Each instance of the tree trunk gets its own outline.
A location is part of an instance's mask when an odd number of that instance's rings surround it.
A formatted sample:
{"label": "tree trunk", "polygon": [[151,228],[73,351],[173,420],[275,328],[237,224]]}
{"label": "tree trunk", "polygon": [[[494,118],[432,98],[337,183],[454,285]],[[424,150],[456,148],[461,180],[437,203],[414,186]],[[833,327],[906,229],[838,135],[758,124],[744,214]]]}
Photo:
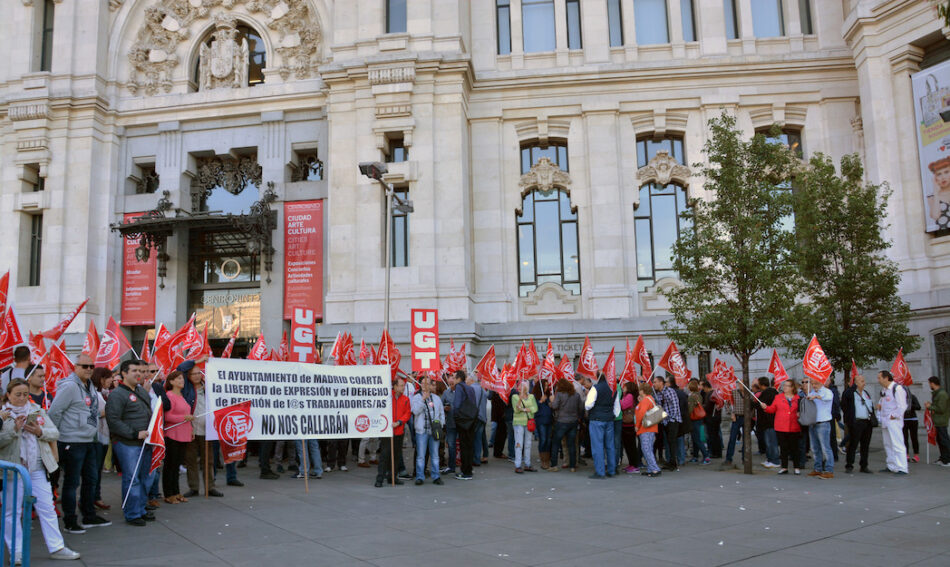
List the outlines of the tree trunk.
{"label": "tree trunk", "polygon": [[742,371],[742,381],[746,388],[743,388],[742,395],[745,402],[744,406],[743,427],[743,439],[742,439],[744,451],[743,462],[743,470],[745,474],[753,474],[751,439],[752,411],[753,411],[752,404],[754,402],[751,398],[748,390],[749,384],[749,365],[750,355],[746,353],[742,355],[741,359]]}

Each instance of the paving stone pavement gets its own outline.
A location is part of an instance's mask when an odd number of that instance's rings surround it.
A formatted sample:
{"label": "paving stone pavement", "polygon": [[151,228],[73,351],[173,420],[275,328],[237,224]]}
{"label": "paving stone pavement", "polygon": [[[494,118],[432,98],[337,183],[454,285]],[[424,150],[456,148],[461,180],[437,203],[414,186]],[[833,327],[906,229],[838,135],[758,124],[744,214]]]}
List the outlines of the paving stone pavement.
{"label": "paving stone pavement", "polygon": [[[590,466],[571,472],[514,474],[511,463],[493,459],[475,470],[475,480],[465,482],[446,477],[444,487],[431,484],[373,488],[374,470],[351,467],[349,472],[333,471],[310,483],[310,494],[305,494],[303,481],[288,477],[273,481],[259,480],[253,468],[238,469],[244,488],[221,487],[225,498],[192,498],[187,504],[163,505],[156,513],[158,520],[143,528],[126,525],[116,508],[105,514],[115,525],[66,536],[67,545],[83,553],[79,563],[90,566],[318,566],[517,565],[586,566],[607,564],[664,566],[765,565],[772,567],[820,565],[887,566],[912,565],[950,567],[950,468],[912,463],[910,476],[844,474],[841,466],[833,480],[777,475],[760,467],[753,476],[694,464],[656,478],[622,474],[610,480],[589,480]],[[33,565],[61,564],[48,559],[38,526],[34,521]],[[106,473],[102,492],[109,503],[120,502],[119,478]],[[876,472],[884,463],[878,433],[870,464]]]}

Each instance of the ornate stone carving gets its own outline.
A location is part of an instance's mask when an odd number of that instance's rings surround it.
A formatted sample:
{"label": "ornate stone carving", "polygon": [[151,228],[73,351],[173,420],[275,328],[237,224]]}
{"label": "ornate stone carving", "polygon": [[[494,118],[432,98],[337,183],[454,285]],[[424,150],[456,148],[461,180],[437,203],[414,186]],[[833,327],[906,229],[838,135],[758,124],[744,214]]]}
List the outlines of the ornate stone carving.
{"label": "ornate stone carving", "polygon": [[120,8],[124,2],[124,0],[109,0],[109,9],[114,12]]}
{"label": "ornate stone carving", "polygon": [[127,87],[135,95],[141,90],[148,95],[171,91],[173,74],[181,61],[177,52],[182,43],[190,37],[190,28],[196,21],[208,18],[218,8],[225,10],[242,4],[251,15],[259,15],[266,28],[278,36],[272,43],[279,58],[268,57],[268,66],[276,69],[284,80],[291,78],[304,79],[313,76],[319,63],[319,51],[322,38],[321,26],[306,0],[159,0],[145,10],[145,22],[128,54],[132,69]]}
{"label": "ornate stone carving", "polygon": [[28,120],[43,119],[49,118],[49,108],[47,104],[43,103],[32,103],[30,104],[22,104],[11,106],[8,110],[8,116],[11,121],[15,122]]}
{"label": "ornate stone carving", "polygon": [[197,175],[194,183],[192,211],[200,210],[201,200],[210,195],[214,187],[220,187],[235,195],[239,194],[250,184],[259,188],[262,181],[262,167],[257,163],[256,156],[243,156],[237,159],[227,156],[217,157],[199,158],[197,162]]}
{"label": "ornate stone carving", "polygon": [[202,44],[200,48],[200,64],[199,73],[201,90],[224,87],[239,88],[247,85],[247,78],[249,55],[247,41],[243,37],[238,44],[237,37],[238,32],[236,20],[233,16],[225,14],[218,14],[215,19],[215,30],[212,35],[211,45]]}
{"label": "ornate stone carving", "polygon": [[530,292],[527,297],[521,299],[520,303],[522,314],[527,317],[533,317],[556,318],[573,316],[580,312],[581,300],[580,295],[575,295],[558,284],[551,282],[545,282]]}
{"label": "ornate stone carving", "polygon": [[652,160],[645,167],[638,169],[638,178],[641,186],[648,183],[655,183],[664,187],[672,181],[684,187],[688,187],[688,181],[691,174],[689,168],[680,164],[664,150],[660,150]]}
{"label": "ornate stone carving", "polygon": [[523,195],[533,189],[537,189],[543,192],[547,192],[553,189],[555,186],[567,189],[572,182],[568,174],[563,171],[546,157],[541,157],[531,170],[522,176],[519,181],[519,187],[521,187]]}
{"label": "ornate stone carving", "polygon": [[412,65],[407,67],[387,68],[374,68],[369,70],[368,74],[368,78],[370,85],[375,85],[397,83],[410,83],[415,81],[415,69]]}

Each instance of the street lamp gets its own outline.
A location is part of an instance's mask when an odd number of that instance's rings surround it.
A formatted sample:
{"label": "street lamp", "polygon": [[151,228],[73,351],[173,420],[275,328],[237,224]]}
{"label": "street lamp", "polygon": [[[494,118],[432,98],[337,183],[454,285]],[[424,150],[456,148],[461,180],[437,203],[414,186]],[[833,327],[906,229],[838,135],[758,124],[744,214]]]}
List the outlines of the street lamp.
{"label": "street lamp", "polygon": [[365,176],[378,182],[384,191],[386,199],[386,224],[384,241],[386,260],[384,308],[384,321],[383,328],[388,332],[390,305],[392,252],[391,248],[392,212],[396,200],[395,208],[399,211],[406,214],[414,211],[412,201],[404,200],[396,196],[392,185],[384,181],[383,177],[388,171],[387,164],[379,162],[360,162],[359,167],[360,172]]}

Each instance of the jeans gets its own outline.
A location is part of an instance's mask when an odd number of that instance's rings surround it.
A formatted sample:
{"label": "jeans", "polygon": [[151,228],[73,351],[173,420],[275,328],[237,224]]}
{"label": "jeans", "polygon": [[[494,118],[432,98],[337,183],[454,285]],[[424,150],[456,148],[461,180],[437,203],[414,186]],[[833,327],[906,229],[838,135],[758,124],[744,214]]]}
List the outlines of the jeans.
{"label": "jeans", "polygon": [[687,426],[681,422],[677,430],[677,436],[675,440],[675,445],[677,457],[677,462],[682,464],[686,462],[685,441],[685,437],[679,433]]}
{"label": "jeans", "polygon": [[948,436],[948,427],[944,426],[944,427],[935,426],[937,444],[939,448],[940,456],[939,461],[945,464],[950,463],[950,436]]}
{"label": "jeans", "polygon": [[656,433],[646,432],[639,435],[641,452],[645,467],[649,473],[655,473],[660,471],[655,458],[653,447]]}
{"label": "jeans", "polygon": [[533,435],[527,431],[527,425],[513,425],[515,442],[513,455],[515,467],[520,469],[523,464],[525,468],[531,468],[531,451]]}
{"label": "jeans", "polygon": [[429,433],[415,433],[416,447],[416,453],[415,478],[418,480],[424,480],[425,476],[425,463],[427,451],[431,460],[431,476],[433,480],[440,478],[439,448],[439,442],[432,438]]}
{"label": "jeans", "polygon": [[831,448],[829,432],[831,425],[830,421],[815,423],[810,428],[811,441],[814,455],[814,470],[818,472],[824,472],[833,473],[834,465],[834,459]]}
{"label": "jeans", "polygon": [[319,444],[317,440],[310,439],[306,441],[306,465],[304,465],[304,442],[301,440],[294,440],[298,461],[300,463],[299,472],[306,475],[312,472],[319,476],[323,474],[323,470],[321,454]]}
{"label": "jeans", "polygon": [[697,447],[701,452],[704,459],[709,458],[709,452],[706,443],[702,441],[702,432],[705,424],[701,421],[692,421],[692,432],[691,432],[694,451]]}
{"label": "jeans", "polygon": [[513,459],[513,454],[515,447],[514,432],[513,423],[511,419],[506,420],[507,433],[507,437],[508,457]]}
{"label": "jeans", "polygon": [[905,419],[903,425],[903,434],[905,447],[912,448],[915,455],[919,453],[918,419]]}
{"label": "jeans", "polygon": [[614,440],[613,421],[603,421],[591,420],[589,424],[591,451],[594,462],[595,473],[599,476],[603,476],[607,475],[611,476],[615,473],[616,463],[616,452],[614,444]]}
{"label": "jeans", "polygon": [[161,498],[161,467],[158,467],[149,475],[145,484],[149,500]]}
{"label": "jeans", "polygon": [[679,457],[678,432],[681,424],[670,419],[664,427],[664,449],[667,466],[675,468]]}
{"label": "jeans", "polygon": [[[84,521],[90,520],[96,516],[94,506],[96,489],[98,478],[96,469],[98,465],[98,441],[83,443],[58,443],[60,459],[60,465],[63,469],[64,480],[61,501],[65,524],[75,523],[77,518],[76,507],[76,493],[81,484],[79,503],[79,510]],[[127,470],[123,465],[123,472],[133,470],[134,460]]]}
{"label": "jeans", "polygon": [[[733,460],[735,450],[736,442],[742,438],[742,431],[744,416],[737,414],[735,420],[731,424],[725,461],[732,462]],[[741,450],[744,457],[744,445]]]}
{"label": "jeans", "polygon": [[577,427],[576,423],[557,422],[554,426],[552,442],[551,465],[553,467],[557,466],[558,457],[561,447],[561,441],[566,435],[567,439],[568,457],[564,460],[568,460],[570,468],[576,468],[576,445]]}
{"label": "jeans", "polygon": [[622,427],[623,425],[622,420],[615,420],[613,423],[614,445],[616,457],[615,467],[619,467],[623,457],[622,444]]}
{"label": "jeans", "polygon": [[476,463],[480,463],[483,453],[483,446],[485,423],[476,419],[474,427],[474,460]]}
{"label": "jeans", "polygon": [[454,473],[455,471],[457,460],[457,456],[456,443],[458,435],[458,430],[454,427],[446,428],[446,460],[445,464],[448,468],[448,473]]}
{"label": "jeans", "polygon": [[[123,471],[122,478],[122,498],[129,494],[123,512],[126,520],[132,520],[144,516],[146,512],[145,507],[148,498],[147,493],[150,477],[149,471],[153,446],[145,444],[141,446],[127,445],[116,441],[113,445],[113,453]],[[137,462],[140,466],[136,472],[135,469]]]}
{"label": "jeans", "polygon": [[552,425],[548,423],[546,424],[537,424],[536,428],[536,432],[538,439],[539,452],[550,453],[551,449]]}
{"label": "jeans", "polygon": [[101,486],[102,476],[105,459],[110,445],[106,444],[97,443],[97,481],[95,493],[95,501],[101,501]]}
{"label": "jeans", "polygon": [[778,464],[779,458],[779,449],[775,428],[769,428],[764,430],[764,436],[766,447],[766,458],[769,463]]}
{"label": "jeans", "polygon": [[[224,465],[226,476],[226,482],[230,483],[238,480],[237,477],[237,462],[232,462]],[[211,441],[211,444],[214,457],[215,476],[217,467],[221,465],[220,450],[220,444],[218,440]]]}

